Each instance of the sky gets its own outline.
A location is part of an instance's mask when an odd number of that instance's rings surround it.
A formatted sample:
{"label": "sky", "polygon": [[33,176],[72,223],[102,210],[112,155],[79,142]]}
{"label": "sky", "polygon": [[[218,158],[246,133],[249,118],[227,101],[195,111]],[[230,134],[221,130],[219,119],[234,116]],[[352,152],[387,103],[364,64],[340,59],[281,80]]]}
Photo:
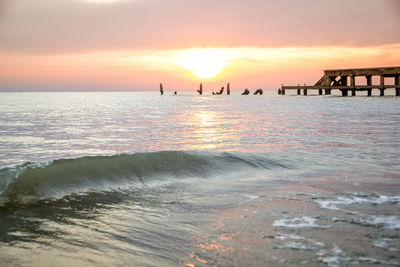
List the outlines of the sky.
{"label": "sky", "polygon": [[232,90],[259,88],[276,90],[282,84],[314,84],[323,74],[323,69],[400,66],[400,1],[396,0],[272,0],[74,0],[0,0],[0,91],[61,90],[156,90],[161,81],[165,88],[173,90],[195,90],[202,81],[205,90],[216,89],[230,81]]}

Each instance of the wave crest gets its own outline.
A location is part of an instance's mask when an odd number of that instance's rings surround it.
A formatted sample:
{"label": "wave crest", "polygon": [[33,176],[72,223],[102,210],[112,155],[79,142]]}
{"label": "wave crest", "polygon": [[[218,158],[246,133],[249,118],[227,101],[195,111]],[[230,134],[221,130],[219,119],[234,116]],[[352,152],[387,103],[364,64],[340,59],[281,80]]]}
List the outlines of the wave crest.
{"label": "wave crest", "polygon": [[221,153],[186,151],[164,151],[162,152],[155,152],[128,154],[109,156],[83,157],[82,158],[54,160],[46,163],[28,163],[12,168],[7,168],[0,170],[0,206],[24,204],[29,204],[44,199],[59,199],[70,194],[83,194],[91,192],[113,191],[128,187],[141,186],[147,181],[153,179],[162,179],[192,177],[207,177],[222,173],[227,173],[245,169],[268,169],[285,166],[262,155],[230,153]]}

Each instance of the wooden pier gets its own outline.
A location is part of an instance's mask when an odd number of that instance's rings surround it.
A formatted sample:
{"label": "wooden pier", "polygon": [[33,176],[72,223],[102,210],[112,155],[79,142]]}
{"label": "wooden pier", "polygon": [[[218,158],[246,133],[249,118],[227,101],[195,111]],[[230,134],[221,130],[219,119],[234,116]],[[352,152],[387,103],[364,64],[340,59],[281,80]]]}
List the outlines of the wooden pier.
{"label": "wooden pier", "polygon": [[[301,95],[303,91],[303,95],[307,95],[309,90],[317,90],[319,95],[330,95],[332,90],[340,90],[343,97],[344,96],[348,96],[350,92],[352,96],[355,96],[357,91],[367,91],[368,96],[372,96],[372,89],[378,89],[380,92],[380,96],[384,96],[386,89],[395,89],[396,96],[400,96],[400,67],[383,67],[381,68],[369,68],[345,69],[325,70],[323,75],[315,85],[311,86],[304,85],[304,86],[299,85],[295,86],[287,86],[283,85],[278,91],[278,94],[285,95],[287,90],[297,90],[297,95]],[[365,77],[365,85],[356,85],[356,76],[361,76]],[[379,84],[375,85],[371,84],[374,76],[379,77]],[[385,78],[394,78],[394,84],[389,84],[385,83]]]}

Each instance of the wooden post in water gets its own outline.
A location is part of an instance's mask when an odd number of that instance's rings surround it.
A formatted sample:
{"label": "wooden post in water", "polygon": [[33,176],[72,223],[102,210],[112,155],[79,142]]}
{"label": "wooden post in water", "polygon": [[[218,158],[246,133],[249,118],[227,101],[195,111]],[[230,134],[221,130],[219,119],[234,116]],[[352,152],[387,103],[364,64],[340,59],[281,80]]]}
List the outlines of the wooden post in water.
{"label": "wooden post in water", "polygon": [[[355,96],[355,75],[351,75],[350,78],[350,85],[352,88],[352,96]],[[346,89],[341,90],[342,92],[342,96],[348,96],[348,90]],[[346,77],[346,81],[347,83],[347,79]]]}
{"label": "wooden post in water", "polygon": [[161,82],[160,85],[160,94],[163,95],[163,86]]}
{"label": "wooden post in water", "polygon": [[[367,85],[370,86],[372,86],[372,77],[371,75],[367,75],[366,77],[367,81]],[[372,96],[372,88],[368,88],[367,91],[368,89],[368,96]]]}
{"label": "wooden post in water", "polygon": [[355,87],[355,76],[353,75],[351,76],[350,77],[350,85],[351,87]]}
{"label": "wooden post in water", "polygon": [[202,87],[202,83],[200,83],[200,84],[199,90],[196,91],[200,94],[198,95],[202,95],[203,91]]}
{"label": "wooden post in water", "polygon": [[400,96],[400,75],[396,75],[395,77],[395,81],[396,89],[395,88],[396,92],[396,96]]}
{"label": "wooden post in water", "polygon": [[370,75],[366,75],[367,85],[367,86],[371,86],[372,84],[372,76]]}
{"label": "wooden post in water", "polygon": [[322,95],[322,89],[319,89],[319,95]]}
{"label": "wooden post in water", "polygon": [[380,91],[380,96],[384,96],[385,87],[384,86],[384,77],[382,74],[380,77],[380,89],[379,87]]}
{"label": "wooden post in water", "polygon": [[340,84],[343,86],[347,86],[347,76],[341,76],[340,80]]}
{"label": "wooden post in water", "polygon": [[230,95],[230,83],[228,83],[227,86],[227,95]]}

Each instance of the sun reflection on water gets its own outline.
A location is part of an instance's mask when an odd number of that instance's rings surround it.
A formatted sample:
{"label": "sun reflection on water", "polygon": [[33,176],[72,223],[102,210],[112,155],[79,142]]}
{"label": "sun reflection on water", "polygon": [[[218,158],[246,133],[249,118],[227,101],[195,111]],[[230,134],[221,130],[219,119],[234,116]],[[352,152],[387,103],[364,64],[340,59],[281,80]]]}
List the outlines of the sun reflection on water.
{"label": "sun reflection on water", "polygon": [[188,122],[190,125],[189,130],[187,134],[189,138],[195,139],[195,142],[188,144],[187,149],[213,150],[221,148],[225,146],[230,143],[234,142],[237,138],[230,129],[226,127],[226,123],[227,124],[235,125],[235,121],[229,121],[224,113],[220,112],[213,111],[207,110],[199,110],[190,117]]}

